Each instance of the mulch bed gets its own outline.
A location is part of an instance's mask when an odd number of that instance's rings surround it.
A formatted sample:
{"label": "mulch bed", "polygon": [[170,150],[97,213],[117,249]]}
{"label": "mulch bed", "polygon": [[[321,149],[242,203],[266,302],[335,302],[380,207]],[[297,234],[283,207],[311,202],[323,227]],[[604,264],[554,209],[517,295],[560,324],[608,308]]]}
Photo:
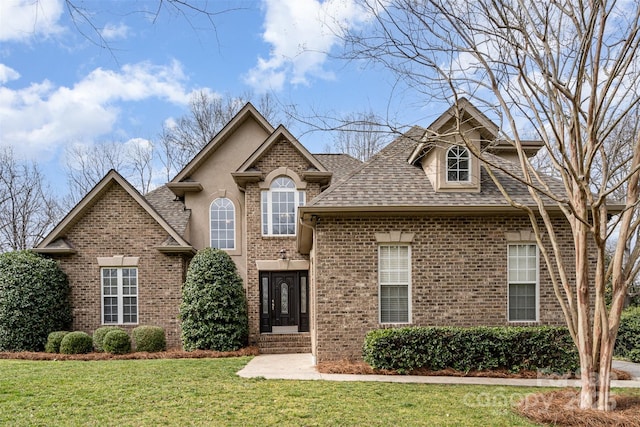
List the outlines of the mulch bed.
{"label": "mulch bed", "polygon": [[579,391],[572,389],[563,389],[561,390],[530,395],[519,403],[516,409],[519,413],[535,422],[547,425],[588,427],[605,426],[636,427],[640,426],[640,397],[634,396],[613,395],[611,401],[616,405],[613,411],[605,412],[594,410],[585,410],[579,409]]}
{"label": "mulch bed", "polygon": [[[532,379],[543,378],[538,372],[523,370],[515,373],[500,369],[494,370],[473,371],[465,372],[449,368],[442,370],[416,369],[410,372],[409,375],[435,376],[477,377],[506,378]],[[383,375],[401,375],[393,370],[379,370],[373,368],[365,362],[344,361],[326,362],[317,364],[317,370],[322,373],[333,374]],[[614,379],[623,380],[631,380],[631,374],[613,368],[612,373]],[[552,375],[548,378],[554,378]]]}
{"label": "mulch bed", "polygon": [[0,352],[0,359],[44,360],[53,360],[57,361],[70,360],[82,361],[105,360],[137,360],[160,359],[183,359],[206,358],[219,358],[230,357],[253,356],[258,355],[259,351],[257,347],[247,347],[237,351],[227,352],[207,351],[203,350],[185,351],[178,349],[171,349],[166,351],[150,353],[146,352],[136,352],[120,355],[114,355],[107,353],[95,353],[71,355],[63,354],[58,354],[39,352]]}

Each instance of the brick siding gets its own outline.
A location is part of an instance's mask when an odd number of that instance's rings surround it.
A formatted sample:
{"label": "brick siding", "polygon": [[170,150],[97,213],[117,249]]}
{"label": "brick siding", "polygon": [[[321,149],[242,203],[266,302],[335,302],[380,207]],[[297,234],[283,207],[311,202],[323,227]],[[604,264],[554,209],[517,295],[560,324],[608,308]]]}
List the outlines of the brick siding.
{"label": "brick siding", "polygon": [[[427,216],[404,218],[393,217],[339,218],[322,216],[317,226],[315,254],[316,264],[315,290],[316,296],[317,360],[361,359],[361,350],[366,332],[380,327],[378,305],[378,245],[374,234],[399,231],[416,234],[411,246],[411,297],[412,325],[492,326],[507,325],[507,242],[505,233],[531,229],[528,219],[514,216],[496,217],[431,217]],[[541,255],[540,260],[540,324],[564,325],[564,319]],[[562,236],[565,253],[573,253],[568,227],[563,228],[568,232]]]}
{"label": "brick siding", "polygon": [[[259,279],[259,273],[255,260],[278,260],[282,249],[286,249],[288,258],[294,260],[309,260],[308,256],[297,252],[296,236],[262,236],[261,223],[261,190],[256,182],[247,185],[245,195],[247,250],[247,283],[245,284],[248,303],[250,342],[257,343],[259,335],[260,310]],[[255,163],[255,167],[262,172],[264,177],[277,168],[284,167],[294,171],[302,180],[302,174],[311,166],[293,146],[284,139],[275,143],[265,155]],[[315,183],[308,183],[305,195],[307,202],[320,193],[319,185]]]}
{"label": "brick siding", "polygon": [[[138,269],[138,325],[155,325],[165,328],[168,347],[181,347],[180,326],[178,318],[182,286],[187,260],[181,255],[165,255],[156,249],[169,235],[120,185],[111,184],[102,197],[97,200],[68,232],[66,238],[78,252],[73,255],[56,257],[69,278],[71,289],[71,301],[73,313],[73,330],[85,331],[90,334],[102,325],[101,312],[101,271],[96,258],[120,255],[139,258]],[[137,325],[121,327],[129,331]]]}

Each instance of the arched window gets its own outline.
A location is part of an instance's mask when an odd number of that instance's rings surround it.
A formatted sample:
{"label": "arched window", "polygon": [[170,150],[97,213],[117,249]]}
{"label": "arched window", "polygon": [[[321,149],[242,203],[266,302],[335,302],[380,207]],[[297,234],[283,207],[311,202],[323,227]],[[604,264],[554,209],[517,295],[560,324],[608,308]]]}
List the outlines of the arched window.
{"label": "arched window", "polygon": [[280,176],[273,180],[268,191],[262,191],[262,235],[295,235],[297,223],[297,207],[304,205],[305,197],[304,191],[297,191],[294,181],[290,178],[286,176]]}
{"label": "arched window", "polygon": [[227,198],[217,198],[212,202],[210,209],[210,246],[219,249],[235,249],[235,208],[233,202]]}
{"label": "arched window", "polygon": [[468,182],[470,179],[470,166],[471,162],[469,152],[465,147],[455,145],[448,149],[446,155],[447,169],[446,167],[447,181],[450,182]]}

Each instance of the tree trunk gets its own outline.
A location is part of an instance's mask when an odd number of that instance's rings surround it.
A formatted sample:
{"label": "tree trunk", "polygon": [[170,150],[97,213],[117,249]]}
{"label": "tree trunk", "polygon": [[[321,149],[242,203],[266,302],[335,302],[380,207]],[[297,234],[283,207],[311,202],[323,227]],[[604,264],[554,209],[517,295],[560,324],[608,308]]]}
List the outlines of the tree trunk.
{"label": "tree trunk", "polygon": [[597,392],[597,409],[604,411],[609,411],[614,409],[614,407],[610,401],[610,392],[611,370],[613,351],[615,340],[609,340],[601,344],[601,347],[599,365],[599,370]]}

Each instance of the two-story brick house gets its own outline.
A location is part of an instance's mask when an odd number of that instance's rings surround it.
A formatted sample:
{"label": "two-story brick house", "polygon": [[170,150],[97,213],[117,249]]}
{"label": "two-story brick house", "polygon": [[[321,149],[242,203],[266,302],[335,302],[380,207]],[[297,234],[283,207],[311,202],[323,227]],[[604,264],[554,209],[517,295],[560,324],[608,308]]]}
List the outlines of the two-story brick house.
{"label": "two-story brick house", "polygon": [[[244,281],[248,304],[251,342],[259,344],[264,351],[312,351],[318,360],[358,359],[366,331],[386,325],[463,325],[562,324],[563,318],[526,216],[509,206],[486,172],[485,166],[452,136],[450,140],[432,139],[452,127],[456,110],[450,109],[426,129],[415,127],[364,164],[346,155],[312,155],[282,126],[274,129],[250,103],[170,182],[143,197],[115,171],[111,171],[35,249],[58,260],[70,278],[75,329],[90,332],[103,325],[118,325],[129,328],[142,323],[164,326],[170,346],[180,346],[179,310],[181,287],[189,261],[197,250],[210,246],[226,250],[234,260]],[[462,102],[463,129],[479,148],[490,151],[493,161],[517,172],[511,147],[496,141],[498,128],[468,102]],[[500,181],[519,202],[531,203],[526,188],[498,170]],[[569,229],[558,219],[563,244],[572,254]],[[528,151],[533,155],[540,145],[531,141]]]}

